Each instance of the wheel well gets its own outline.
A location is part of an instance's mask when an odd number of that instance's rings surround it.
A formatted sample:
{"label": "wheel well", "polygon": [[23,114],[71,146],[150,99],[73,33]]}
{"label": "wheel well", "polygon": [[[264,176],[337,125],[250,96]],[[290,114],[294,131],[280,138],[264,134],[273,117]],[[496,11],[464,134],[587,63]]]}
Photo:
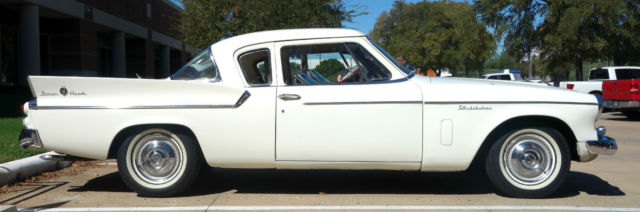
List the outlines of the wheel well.
{"label": "wheel well", "polygon": [[595,90],[588,93],[591,94],[595,94],[593,95],[597,94],[601,96],[602,96],[602,92],[600,91]]}
{"label": "wheel well", "polygon": [[523,127],[550,127],[559,131],[565,138],[570,150],[572,160],[578,160],[577,149],[577,139],[569,126],[561,120],[553,117],[543,116],[522,116],[518,117],[512,118],[500,124],[486,137],[473,160],[473,161],[469,169],[478,169],[484,167],[484,160],[493,143],[497,141],[501,136],[510,131],[516,129]]}
{"label": "wheel well", "polygon": [[108,154],[108,159],[116,158],[118,150],[121,145],[129,136],[133,136],[140,132],[145,131],[143,130],[154,128],[159,128],[168,130],[174,132],[180,132],[190,136],[196,141],[196,145],[201,154],[202,152],[198,140],[194,133],[187,127],[182,125],[172,124],[144,124],[138,125],[130,126],[124,129],[120,130],[116,136],[113,139],[110,146]]}

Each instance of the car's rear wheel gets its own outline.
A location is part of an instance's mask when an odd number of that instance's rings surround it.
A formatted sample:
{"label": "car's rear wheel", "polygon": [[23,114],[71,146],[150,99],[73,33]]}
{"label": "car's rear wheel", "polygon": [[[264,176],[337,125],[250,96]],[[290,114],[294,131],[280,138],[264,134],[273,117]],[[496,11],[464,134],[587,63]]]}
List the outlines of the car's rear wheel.
{"label": "car's rear wheel", "polygon": [[553,193],[562,185],[568,174],[570,167],[570,154],[565,138],[557,130],[549,128],[537,128],[522,128],[508,132],[495,142],[489,151],[485,165],[488,176],[497,189],[502,193],[508,196],[516,197],[535,198],[545,197]]}
{"label": "car's rear wheel", "polygon": [[201,162],[201,158],[196,144],[194,139],[178,130],[171,130],[156,128],[144,130],[126,139],[119,149],[117,157],[119,173],[127,186],[141,195],[146,196],[172,196],[180,193],[190,186],[198,174]]}

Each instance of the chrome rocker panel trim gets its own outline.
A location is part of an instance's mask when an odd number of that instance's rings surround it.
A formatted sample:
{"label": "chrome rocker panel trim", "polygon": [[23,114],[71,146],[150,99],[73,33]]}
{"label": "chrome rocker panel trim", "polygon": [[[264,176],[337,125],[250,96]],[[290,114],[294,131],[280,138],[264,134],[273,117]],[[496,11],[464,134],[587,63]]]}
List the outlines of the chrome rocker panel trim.
{"label": "chrome rocker panel trim", "polygon": [[593,154],[612,155],[615,154],[618,148],[615,139],[611,138],[612,137],[605,136],[606,130],[602,125],[601,127],[596,128],[596,130],[598,134],[598,140],[594,140],[586,141],[587,146],[589,153]]}

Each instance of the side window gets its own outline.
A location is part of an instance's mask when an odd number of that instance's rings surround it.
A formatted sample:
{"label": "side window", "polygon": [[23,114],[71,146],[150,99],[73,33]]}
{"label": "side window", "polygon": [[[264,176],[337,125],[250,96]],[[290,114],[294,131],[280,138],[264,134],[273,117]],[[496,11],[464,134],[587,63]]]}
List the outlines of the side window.
{"label": "side window", "polygon": [[639,79],[640,79],[640,69],[616,69],[615,71],[617,79],[620,80]]}
{"label": "side window", "polygon": [[498,79],[498,76],[497,75],[494,75],[487,77],[487,79]]}
{"label": "side window", "polygon": [[511,80],[510,75],[500,75],[500,80]]}
{"label": "side window", "polygon": [[597,79],[609,79],[609,74],[607,69],[595,69],[590,72],[589,80]]}
{"label": "side window", "polygon": [[329,84],[355,83],[387,80],[391,78],[391,73],[371,54],[358,44],[354,43],[338,43],[334,44],[323,44],[292,46],[282,47],[281,52],[284,80],[287,85],[306,85]]}
{"label": "side window", "polygon": [[270,57],[270,53],[268,49],[262,49],[245,53],[239,56],[239,63],[243,72],[244,76],[249,84],[255,86],[270,85],[272,80],[271,73]]}

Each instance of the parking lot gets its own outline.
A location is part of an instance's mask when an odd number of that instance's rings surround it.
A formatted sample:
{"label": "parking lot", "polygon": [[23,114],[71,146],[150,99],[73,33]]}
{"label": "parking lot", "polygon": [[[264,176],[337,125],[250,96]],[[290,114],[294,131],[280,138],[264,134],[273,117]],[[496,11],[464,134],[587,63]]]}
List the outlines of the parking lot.
{"label": "parking lot", "polygon": [[615,156],[599,156],[596,160],[586,163],[572,162],[570,175],[565,184],[555,196],[544,199],[517,199],[499,196],[484,175],[464,172],[456,173],[428,173],[381,171],[299,171],[205,169],[192,188],[180,197],[168,198],[151,198],[141,197],[127,188],[121,180],[114,161],[97,161],[79,164],[5,189],[0,195],[0,204],[10,204],[29,212],[44,208],[56,208],[52,211],[194,211],[217,210],[430,210],[580,210],[605,211],[640,211],[640,133],[640,122],[629,121],[621,113],[606,113],[597,124],[607,126],[607,134],[617,140],[619,149]]}

